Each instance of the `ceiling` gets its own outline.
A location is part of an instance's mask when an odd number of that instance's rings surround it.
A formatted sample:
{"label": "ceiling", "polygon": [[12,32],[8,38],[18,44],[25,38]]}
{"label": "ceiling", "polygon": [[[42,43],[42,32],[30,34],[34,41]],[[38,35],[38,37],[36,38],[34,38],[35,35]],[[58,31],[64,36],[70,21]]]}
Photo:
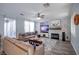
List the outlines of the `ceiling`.
{"label": "ceiling", "polygon": [[[0,3],[0,16],[3,16],[16,19],[18,18],[21,19],[32,20],[37,21],[44,20],[48,20],[49,19],[50,20],[55,19],[59,19],[63,17],[67,17],[69,15],[70,9],[71,4],[65,3],[50,3],[50,6],[45,8],[43,5],[43,3]],[[39,11],[41,14],[45,15],[45,17],[43,19],[37,20],[37,16],[36,16]],[[24,14],[22,15],[19,14]]]}

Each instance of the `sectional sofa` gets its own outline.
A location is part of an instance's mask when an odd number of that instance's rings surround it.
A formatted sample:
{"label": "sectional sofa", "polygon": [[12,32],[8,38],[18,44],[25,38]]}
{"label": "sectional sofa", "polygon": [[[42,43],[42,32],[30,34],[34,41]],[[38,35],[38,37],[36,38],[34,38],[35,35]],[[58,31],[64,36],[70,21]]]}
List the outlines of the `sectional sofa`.
{"label": "sectional sofa", "polygon": [[8,55],[43,55],[44,53],[44,44],[43,43],[38,46],[37,45],[35,49],[33,45],[32,45],[28,42],[21,41],[19,40],[14,39],[16,38],[4,37],[3,40],[3,51]]}

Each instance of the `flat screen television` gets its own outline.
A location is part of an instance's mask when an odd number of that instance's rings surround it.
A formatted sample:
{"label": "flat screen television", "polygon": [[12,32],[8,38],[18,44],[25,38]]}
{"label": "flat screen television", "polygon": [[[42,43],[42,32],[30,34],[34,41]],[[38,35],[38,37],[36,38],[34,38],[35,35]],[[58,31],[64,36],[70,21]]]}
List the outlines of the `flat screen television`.
{"label": "flat screen television", "polygon": [[40,31],[43,33],[48,33],[49,29],[49,25],[40,25]]}

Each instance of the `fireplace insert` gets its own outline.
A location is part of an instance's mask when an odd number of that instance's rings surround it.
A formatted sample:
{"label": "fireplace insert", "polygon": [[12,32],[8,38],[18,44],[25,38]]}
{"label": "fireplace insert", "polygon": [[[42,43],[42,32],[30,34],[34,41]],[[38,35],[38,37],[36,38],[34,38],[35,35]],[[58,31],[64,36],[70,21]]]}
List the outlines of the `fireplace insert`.
{"label": "fireplace insert", "polygon": [[51,33],[51,39],[55,39],[59,40],[59,34],[57,33]]}

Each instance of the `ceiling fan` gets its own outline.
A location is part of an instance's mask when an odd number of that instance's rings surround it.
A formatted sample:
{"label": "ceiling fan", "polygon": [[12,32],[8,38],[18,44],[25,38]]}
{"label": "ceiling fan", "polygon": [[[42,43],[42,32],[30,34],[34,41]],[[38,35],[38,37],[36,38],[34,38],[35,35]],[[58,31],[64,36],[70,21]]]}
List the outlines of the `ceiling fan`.
{"label": "ceiling fan", "polygon": [[[42,11],[37,13],[37,17],[38,19],[42,19],[46,16],[45,15],[41,13],[45,10]],[[43,6],[44,7],[46,8],[50,6],[50,4],[48,3],[44,3]]]}
{"label": "ceiling fan", "polygon": [[44,18],[45,16],[45,15],[38,12],[37,15],[38,18]]}

